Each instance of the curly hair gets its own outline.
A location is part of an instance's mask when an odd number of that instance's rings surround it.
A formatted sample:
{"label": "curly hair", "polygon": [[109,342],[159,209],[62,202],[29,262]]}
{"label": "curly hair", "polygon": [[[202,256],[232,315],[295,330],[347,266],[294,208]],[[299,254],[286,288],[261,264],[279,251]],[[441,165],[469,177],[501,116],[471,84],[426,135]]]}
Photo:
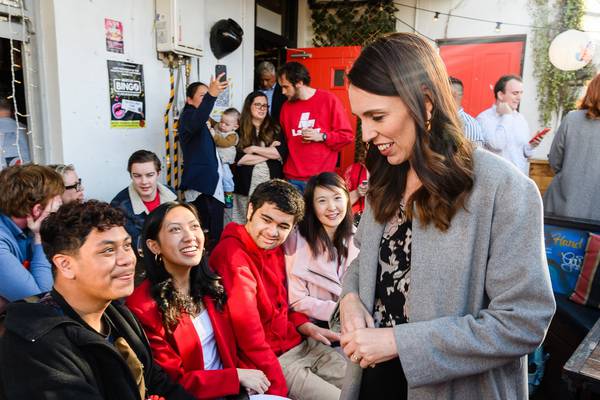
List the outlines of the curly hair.
{"label": "curly hair", "polygon": [[199,264],[191,268],[190,275],[190,298],[181,294],[175,287],[172,277],[166,269],[162,258],[154,254],[147,245],[147,239],[159,242],[159,234],[166,216],[170,211],[178,207],[186,208],[199,220],[196,209],[190,204],[179,202],[168,202],[160,205],[148,215],[145,221],[142,236],[142,247],[144,264],[146,268],[147,277],[151,284],[150,293],[152,297],[156,302],[161,313],[163,325],[168,332],[172,333],[183,314],[192,314],[196,312],[203,296],[208,295],[216,301],[217,309],[222,309],[226,301],[226,294],[220,277],[209,268],[206,255],[203,256]]}
{"label": "curly hair", "polygon": [[33,164],[27,164],[25,165],[17,165],[8,167],[0,172],[0,188],[2,188],[0,195],[0,211],[7,215],[17,217],[24,217],[31,213],[32,208],[38,203],[44,208],[52,198],[58,195],[62,195],[65,189],[63,179],[61,175],[49,167]]}
{"label": "curly hair", "polygon": [[105,231],[114,227],[125,226],[126,218],[121,210],[113,207],[107,203],[95,200],[89,200],[84,202],[73,202],[62,205],[57,212],[50,214],[42,223],[40,231],[44,252],[50,261],[58,253],[76,253],[82,246],[93,229]]}
{"label": "curly hair", "polygon": [[[408,217],[412,219],[413,205],[421,223],[425,226],[432,222],[441,232],[447,230],[455,213],[464,206],[474,182],[472,153],[474,149],[462,133],[447,74],[443,62],[433,47],[420,36],[410,33],[395,33],[381,37],[363,49],[348,75],[350,84],[375,95],[400,97],[406,106],[416,128],[416,140],[409,159],[400,165],[390,165],[375,146],[370,146],[365,164],[371,174],[367,196],[376,220],[380,223],[385,223],[397,213],[404,195],[408,170],[412,167],[423,184],[408,200],[405,209]],[[429,101],[432,106],[431,118],[428,122],[426,105]]]}
{"label": "curly hair", "polygon": [[279,210],[294,217],[294,223],[298,222],[304,217],[305,204],[302,194],[293,186],[288,182],[281,179],[272,179],[258,185],[250,197],[249,202],[252,206],[253,210],[251,218],[258,209],[262,207],[264,203],[272,203]]}

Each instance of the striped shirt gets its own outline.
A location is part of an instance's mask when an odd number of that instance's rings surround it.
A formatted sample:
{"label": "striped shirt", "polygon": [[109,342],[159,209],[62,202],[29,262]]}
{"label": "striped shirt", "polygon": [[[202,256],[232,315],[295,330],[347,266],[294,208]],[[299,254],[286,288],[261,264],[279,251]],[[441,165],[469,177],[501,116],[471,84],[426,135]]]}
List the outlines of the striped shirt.
{"label": "striped shirt", "polygon": [[483,147],[485,143],[485,140],[481,126],[477,120],[465,112],[463,108],[461,107],[458,112],[460,117],[463,122],[463,128],[465,137],[479,147]]}

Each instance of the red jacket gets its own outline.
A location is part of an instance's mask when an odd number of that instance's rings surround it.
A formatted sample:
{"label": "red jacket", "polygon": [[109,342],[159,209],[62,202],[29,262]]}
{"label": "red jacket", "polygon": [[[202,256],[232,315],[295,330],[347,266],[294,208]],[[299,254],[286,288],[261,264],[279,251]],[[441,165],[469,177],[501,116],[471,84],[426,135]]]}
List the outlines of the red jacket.
{"label": "red jacket", "polygon": [[[283,104],[280,116],[280,123],[288,148],[288,155],[284,167],[284,174],[288,179],[307,180],[312,176],[327,171],[334,172],[339,152],[344,146],[353,142],[354,136],[351,124],[341,102],[336,96],[329,92],[317,89],[314,95],[306,100],[288,101]],[[325,133],[327,137],[324,142],[303,142],[301,132],[302,127],[319,128],[321,133]]]}
{"label": "red jacket", "polygon": [[203,300],[211,321],[219,353],[224,369],[207,371],[203,369],[204,363],[201,343],[191,319],[187,314],[183,316],[172,334],[167,333],[162,323],[161,314],[156,303],[150,294],[150,282],[146,279],[125,302],[139,320],[149,340],[154,359],[174,381],[183,386],[186,391],[200,399],[209,399],[238,394],[240,390],[240,384],[237,373],[236,344],[227,315],[227,311],[221,312],[217,311],[213,300],[205,296]]}
{"label": "red jacket", "polygon": [[258,248],[243,226],[235,223],[231,223],[225,227],[219,243],[212,252],[209,263],[223,279],[223,283],[228,297],[228,306],[235,335],[238,340],[240,364],[248,368],[260,369],[266,374],[271,383],[268,394],[287,396],[287,386],[277,357],[302,342],[303,338],[296,329],[299,325],[308,322],[308,318],[303,314],[289,310],[286,282],[285,259],[281,246],[271,250],[263,250]]}

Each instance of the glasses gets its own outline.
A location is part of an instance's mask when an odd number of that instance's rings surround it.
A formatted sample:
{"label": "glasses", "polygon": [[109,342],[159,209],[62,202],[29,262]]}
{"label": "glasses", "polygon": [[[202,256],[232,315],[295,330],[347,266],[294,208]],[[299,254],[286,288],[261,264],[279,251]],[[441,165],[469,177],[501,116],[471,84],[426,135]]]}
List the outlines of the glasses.
{"label": "glasses", "polygon": [[268,104],[264,103],[255,103],[251,105],[260,110],[264,110],[268,108]]}
{"label": "glasses", "polygon": [[82,191],[82,180],[80,177],[77,182],[77,183],[70,185],[66,186],[65,184],[65,190],[70,190],[75,189],[77,193],[78,192]]}

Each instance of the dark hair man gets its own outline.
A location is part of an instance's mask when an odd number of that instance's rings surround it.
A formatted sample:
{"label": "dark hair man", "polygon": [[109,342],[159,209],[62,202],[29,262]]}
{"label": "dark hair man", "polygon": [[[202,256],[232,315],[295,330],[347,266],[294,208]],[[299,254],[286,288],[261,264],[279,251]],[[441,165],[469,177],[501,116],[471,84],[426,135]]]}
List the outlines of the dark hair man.
{"label": "dark hair man", "polygon": [[282,180],[275,179],[258,185],[250,198],[245,226],[231,222],[224,230],[222,239],[212,252],[209,262],[222,277],[227,296],[233,328],[238,341],[240,361],[246,366],[262,370],[272,384],[267,393],[284,396],[288,395],[294,399],[338,399],[347,361],[330,346],[330,342],[339,340],[339,334],[315,325],[303,314],[289,310],[284,252],[281,245],[304,213],[304,202],[301,194],[290,184]]}
{"label": "dark hair man", "polygon": [[488,149],[498,154],[512,163],[526,175],[528,175],[528,158],[532,155],[534,148],[540,143],[528,144],[531,137],[528,124],[524,117],[518,110],[523,93],[523,85],[520,77],[513,75],[506,75],[499,78],[494,87],[495,103],[492,107],[480,113],[476,118],[483,130]]}
{"label": "dark hair man", "polygon": [[223,174],[223,169],[216,151],[216,146],[207,123],[217,97],[228,85],[227,81],[220,82],[222,74],[210,80],[209,86],[199,82],[195,82],[189,85],[186,91],[186,103],[180,116],[178,129],[184,163],[180,189],[184,191],[185,200],[195,206],[200,216],[204,228],[208,230],[207,237],[207,249],[211,249],[218,240],[223,229],[224,193],[222,182]]}
{"label": "dark hair man", "polygon": [[52,262],[55,273],[55,282],[53,290],[34,303],[19,302],[9,305],[5,324],[6,332],[0,345],[2,354],[0,372],[7,399],[99,399],[141,400],[155,394],[170,399],[194,399],[182,387],[171,382],[165,373],[154,364],[148,342],[138,322],[125,307],[113,301],[132,294],[135,260],[130,237],[123,227],[125,219],[121,212],[105,203],[92,200],[84,203],[74,202],[65,205],[43,223],[41,233],[45,251]]}
{"label": "dark hair man", "polygon": [[160,204],[176,200],[177,198],[170,188],[160,183],[159,179],[161,168],[161,162],[155,153],[147,150],[138,150],[129,157],[127,165],[127,169],[131,178],[131,184],[118,193],[111,201],[111,205],[120,209],[124,212],[127,220],[125,228],[132,238],[132,242],[136,250],[142,246],[138,242],[146,216]]}
{"label": "dark hair man", "polygon": [[6,300],[13,301],[47,291],[51,288],[53,282],[50,264],[41,246],[40,226],[50,213],[56,211],[62,203],[61,196],[65,189],[62,177],[49,167],[32,164],[10,166],[0,172],[0,309]]}
{"label": "dark hair man", "polygon": [[452,95],[458,110],[458,114],[463,124],[463,132],[466,138],[470,140],[474,144],[479,147],[483,147],[485,142],[481,126],[479,124],[472,116],[465,112],[462,106],[462,101],[464,93],[464,87],[463,83],[460,79],[453,77],[449,77]]}
{"label": "dark hair man", "polygon": [[296,187],[303,192],[309,178],[322,172],[334,172],[340,150],[346,145],[353,142],[353,131],[345,111],[340,100],[334,95],[326,91],[310,87],[310,75],[305,66],[297,62],[288,62],[278,70],[278,80],[284,94],[288,100],[282,107],[280,117],[280,124],[288,146],[289,152],[284,167],[284,176]]}
{"label": "dark hair man", "polygon": [[258,89],[266,95],[268,100],[269,113],[274,121],[279,122],[281,108],[287,97],[283,95],[281,86],[278,84],[275,66],[270,61],[261,61],[256,68],[256,72],[258,84]]}

